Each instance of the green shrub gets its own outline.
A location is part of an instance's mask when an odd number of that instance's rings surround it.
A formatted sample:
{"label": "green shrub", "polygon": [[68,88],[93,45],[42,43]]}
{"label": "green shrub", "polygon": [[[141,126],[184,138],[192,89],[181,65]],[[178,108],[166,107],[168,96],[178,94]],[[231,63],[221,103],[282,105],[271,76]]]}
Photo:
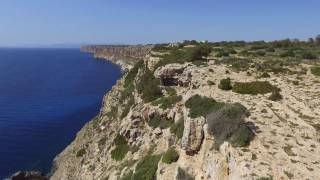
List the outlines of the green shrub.
{"label": "green shrub", "polygon": [[177,138],[181,139],[183,135],[184,129],[184,121],[185,120],[181,119],[176,123],[172,124],[172,126],[170,128],[170,132],[176,135]]}
{"label": "green shrub", "polygon": [[277,101],[282,99],[282,95],[280,93],[278,89],[274,89],[272,92],[272,93],[268,99],[273,101]]}
{"label": "green shrub", "polygon": [[110,120],[113,120],[117,118],[118,111],[118,107],[116,106],[112,106],[110,111],[106,114]]}
{"label": "green shrub", "polygon": [[133,178],[133,171],[131,170],[120,180],[132,180]]}
{"label": "green shrub", "polygon": [[231,68],[236,71],[245,71],[249,69],[250,65],[252,62],[251,60],[242,58],[226,57],[228,58],[224,58],[218,61],[216,61],[216,64],[222,64],[231,65]]}
{"label": "green shrub", "polygon": [[155,128],[159,127],[161,129],[165,129],[169,127],[174,123],[172,119],[168,119],[165,117],[163,117],[157,113],[153,114],[153,115],[148,122],[149,126],[153,128]]}
{"label": "green shrub", "polygon": [[230,78],[224,78],[226,79],[222,79],[221,78],[220,83],[218,86],[220,89],[225,90],[231,90],[232,88],[231,82]]}
{"label": "green shrub", "polygon": [[85,148],[81,148],[83,149],[78,150],[76,154],[76,157],[82,157],[86,152]]}
{"label": "green shrub", "polygon": [[183,97],[179,96],[174,95],[174,96],[165,97],[161,97],[161,98],[153,102],[152,101],[152,105],[156,106],[160,104],[160,108],[165,109],[171,108],[178,102],[182,100],[182,98]]}
{"label": "green shrub", "polygon": [[148,155],[142,159],[137,165],[135,171],[135,172],[133,175],[133,179],[136,180],[152,180],[156,179],[156,172],[158,168],[158,163],[161,157],[160,155]]}
{"label": "green shrub", "polygon": [[175,89],[171,87],[166,86],[165,89],[169,96],[173,96],[177,95],[177,93]]}
{"label": "green shrub", "polygon": [[125,137],[119,134],[118,134],[114,140],[114,142],[115,146],[116,146],[114,150],[111,151],[111,155],[112,159],[116,160],[117,161],[121,161],[125,156],[129,150],[130,149],[129,145],[128,145],[126,140]]}
{"label": "green shrub", "polygon": [[270,78],[270,76],[267,72],[263,72],[260,77],[261,78]]}
{"label": "green shrub", "polygon": [[167,150],[165,154],[164,154],[162,158],[162,162],[167,163],[165,164],[170,164],[177,161],[179,159],[179,155],[177,151],[173,148],[171,148]]}
{"label": "green shrub", "polygon": [[320,76],[320,66],[315,66],[311,68],[311,73],[315,75],[316,76]]}
{"label": "green shrub", "polygon": [[204,97],[197,95],[195,95],[193,96],[187,100],[185,104],[188,109],[189,107],[190,111],[189,116],[193,118],[195,118],[201,116],[205,116],[209,113],[222,107],[223,104],[221,103],[216,102],[215,100],[210,98]]}
{"label": "green shrub", "polygon": [[242,105],[238,103],[233,104],[225,104],[223,107],[216,111],[214,111],[207,115],[206,117],[208,125],[208,133],[215,137],[215,144],[217,149],[224,141],[228,141],[235,147],[244,146],[248,145],[254,135],[252,131],[245,125],[244,118],[248,116],[249,114],[248,110]]}
{"label": "green shrub", "polygon": [[295,55],[294,51],[293,50],[289,50],[280,54],[280,57],[294,57]]}
{"label": "green shrub", "polygon": [[310,60],[317,59],[318,58],[316,54],[309,52],[305,52],[302,54],[302,58]]}
{"label": "green shrub", "polygon": [[162,96],[162,92],[160,88],[159,89],[160,81],[160,80],[156,78],[155,77],[151,71],[147,68],[146,67],[145,72],[142,76],[138,84],[137,85],[137,89],[140,94],[142,94],[142,96],[141,96],[145,103],[150,102]]}
{"label": "green shrub", "polygon": [[268,82],[266,81],[256,81],[252,82],[236,82],[233,87],[233,91],[237,93],[244,94],[250,94],[254,95],[259,94],[264,94],[272,92],[272,91],[277,88],[275,87]]}
{"label": "green shrub", "polygon": [[261,50],[257,51],[255,54],[258,56],[265,56],[266,54],[266,52]]}
{"label": "green shrub", "polygon": [[127,87],[132,83],[136,76],[140,68],[143,66],[144,62],[142,60],[138,62],[134,65],[134,66],[127,74],[125,78],[124,85],[124,87]]}

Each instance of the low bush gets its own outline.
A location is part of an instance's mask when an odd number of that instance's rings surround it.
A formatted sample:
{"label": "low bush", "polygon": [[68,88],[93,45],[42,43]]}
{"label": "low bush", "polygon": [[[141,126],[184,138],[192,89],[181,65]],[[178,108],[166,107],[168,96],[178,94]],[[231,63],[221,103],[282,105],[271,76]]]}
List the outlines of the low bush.
{"label": "low bush", "polygon": [[85,148],[81,148],[83,149],[78,150],[76,154],[76,157],[82,157],[86,152]]}
{"label": "low bush", "polygon": [[179,155],[178,152],[173,148],[171,148],[167,150],[166,153],[165,152],[162,158],[162,162],[167,163],[165,164],[170,164],[177,161],[179,159]]}
{"label": "low bush", "polygon": [[98,142],[98,146],[101,147],[105,145],[107,139],[108,138],[105,137],[101,138]]}
{"label": "low bush", "polygon": [[187,100],[185,104],[188,109],[189,107],[190,111],[189,116],[193,118],[195,118],[201,116],[205,116],[209,113],[222,107],[223,105],[223,103],[219,103],[214,100],[215,99],[199,96],[200,95],[195,95],[193,96]]}
{"label": "low bush", "polygon": [[264,94],[272,92],[272,91],[277,88],[269,83],[270,82],[264,81],[256,81],[252,82],[236,82],[234,85],[232,90],[237,93],[244,94],[250,94],[254,95],[259,94]]}
{"label": "low bush", "polygon": [[231,82],[230,78],[224,78],[226,79],[222,79],[221,78],[220,83],[218,86],[220,89],[225,90],[231,90],[232,88]]}
{"label": "low bush", "polygon": [[176,135],[177,138],[181,139],[183,135],[184,129],[184,121],[185,120],[181,119],[176,123],[172,124],[172,126],[170,128],[170,132]]}
{"label": "low bush", "polygon": [[179,96],[174,95],[174,96],[165,97],[161,97],[161,98],[151,103],[155,106],[160,105],[160,108],[165,109],[171,108],[178,102],[182,100],[182,98],[183,97]]}
{"label": "low bush", "polygon": [[320,76],[320,66],[315,66],[311,68],[311,73],[315,75],[316,76]]}
{"label": "low bush", "polygon": [[316,59],[318,58],[316,54],[309,52],[305,52],[302,54],[302,58],[305,59],[311,60]]}
{"label": "low bush", "polygon": [[155,128],[159,127],[161,129],[165,129],[171,126],[174,122],[172,119],[168,119],[165,117],[163,117],[157,113],[155,113],[150,119],[148,122],[149,126],[153,128]]}
{"label": "low bush", "polygon": [[134,180],[152,180],[156,179],[156,174],[158,167],[158,163],[161,157],[160,155],[148,155],[142,159],[137,165],[134,172],[133,177]]}
{"label": "low bush", "polygon": [[169,96],[173,96],[177,95],[177,93],[175,89],[171,87],[166,86],[165,89],[166,91]]}
{"label": "low bush", "polygon": [[124,87],[127,87],[132,83],[136,76],[140,68],[143,66],[144,62],[141,60],[135,64],[133,68],[129,71],[125,77],[124,83]]}
{"label": "low bush", "polygon": [[124,136],[123,136],[119,134],[118,134],[114,140],[114,142],[115,146],[116,146],[114,150],[111,151],[111,155],[112,159],[116,160],[117,161],[121,161],[125,156],[130,149],[129,144],[128,146],[127,141]]}
{"label": "low bush", "polygon": [[242,58],[227,57],[225,58],[224,58],[218,61],[216,61],[216,64],[223,64],[230,65],[233,70],[238,71],[245,71],[249,69],[250,67],[250,63],[251,65],[252,61],[248,59]]}
{"label": "low bush", "polygon": [[142,94],[142,96],[141,96],[145,103],[150,102],[162,96],[162,92],[159,86],[160,84],[160,80],[156,78],[155,77],[153,73],[147,68],[146,67],[145,72],[142,76],[138,84],[137,85],[137,89],[140,94]]}
{"label": "low bush", "polygon": [[270,78],[270,76],[267,72],[263,72],[260,77],[261,78]]}
{"label": "low bush", "polygon": [[280,54],[280,57],[294,57],[295,55],[294,51],[292,50],[288,50]]}
{"label": "low bush", "polygon": [[273,101],[277,101],[282,99],[282,95],[280,93],[278,89],[276,89],[272,91],[272,93],[268,99]]}
{"label": "low bush", "polygon": [[244,118],[248,116],[249,114],[248,110],[242,105],[238,103],[233,104],[225,104],[223,107],[216,111],[214,111],[207,115],[206,117],[208,125],[208,133],[215,137],[215,144],[217,148],[225,141],[229,141],[234,147],[244,146],[248,145],[254,134],[249,128],[245,125]]}

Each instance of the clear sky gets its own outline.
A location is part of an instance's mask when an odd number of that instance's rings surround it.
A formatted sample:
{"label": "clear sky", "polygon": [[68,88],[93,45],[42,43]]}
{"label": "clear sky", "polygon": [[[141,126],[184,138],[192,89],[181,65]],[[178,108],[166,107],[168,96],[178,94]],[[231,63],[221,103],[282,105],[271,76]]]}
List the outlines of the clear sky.
{"label": "clear sky", "polygon": [[172,42],[187,39],[208,40],[212,41],[229,40],[269,40],[289,38],[305,39],[320,34],[320,0],[0,0],[0,46],[23,46],[60,44],[103,43],[126,43],[130,44],[141,43]]}

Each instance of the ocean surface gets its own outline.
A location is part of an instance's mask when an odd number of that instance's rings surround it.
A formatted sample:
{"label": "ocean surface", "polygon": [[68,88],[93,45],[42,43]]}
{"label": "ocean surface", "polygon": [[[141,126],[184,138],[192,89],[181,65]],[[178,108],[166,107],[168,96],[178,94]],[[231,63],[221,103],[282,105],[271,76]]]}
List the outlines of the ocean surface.
{"label": "ocean surface", "polygon": [[75,137],[76,133],[80,130],[82,126],[97,114],[100,108],[103,96],[116,82],[122,76],[119,67],[106,61],[94,59],[91,54],[81,53],[79,49],[0,49],[0,180],[19,170],[40,170],[47,173],[50,170],[54,157],[64,149]]}

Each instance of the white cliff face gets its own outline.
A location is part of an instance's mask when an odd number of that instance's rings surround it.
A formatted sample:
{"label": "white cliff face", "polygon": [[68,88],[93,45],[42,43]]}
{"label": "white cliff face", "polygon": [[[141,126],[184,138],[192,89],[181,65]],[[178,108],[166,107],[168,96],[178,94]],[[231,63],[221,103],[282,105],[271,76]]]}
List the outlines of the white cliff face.
{"label": "white cliff face", "polygon": [[[217,85],[208,85],[208,80],[218,84],[221,79],[230,77],[233,82],[240,81],[253,81],[257,79],[254,75],[249,76],[244,72],[226,74],[227,66],[214,64],[214,61],[210,61],[204,66],[197,66],[190,64],[179,64],[169,65],[155,70],[155,76],[161,78],[163,83],[173,83],[177,94],[181,96],[182,100],[176,103],[172,108],[162,109],[158,106],[143,102],[138,92],[132,92],[135,102],[126,116],[120,117],[130,96],[121,102],[121,95],[124,90],[124,79],[120,80],[104,98],[100,114],[94,119],[85,125],[76,138],[56,159],[56,164],[51,179],[121,179],[131,171],[135,171],[137,165],[147,154],[161,154],[166,152],[168,148],[175,147],[179,155],[179,159],[175,162],[168,164],[159,161],[156,173],[157,179],[169,180],[173,179],[220,180],[229,180],[269,178],[280,179],[320,179],[320,155],[319,130],[315,129],[320,122],[319,116],[320,112],[319,83],[314,83],[314,77],[308,74],[304,76],[304,86],[288,86],[288,80],[293,79],[295,75],[272,75],[269,81],[280,88],[284,97],[281,101],[274,102],[267,99],[270,94],[252,96],[239,94],[219,89]],[[188,116],[190,110],[183,105],[189,98],[197,94],[215,99],[220,102],[227,102],[231,103],[240,102],[250,111],[250,116],[244,121],[253,123],[255,136],[248,147],[234,147],[227,142],[223,143],[217,150],[214,146],[215,140],[207,131],[207,125],[205,117],[192,118]],[[152,128],[148,123],[155,113],[177,122],[182,118],[184,122],[184,129],[182,139],[178,138],[170,132],[170,128]],[[120,162],[112,159],[111,154],[115,147],[114,140],[118,134],[123,135],[131,149]],[[145,62],[157,61],[150,56],[145,56]],[[152,69],[154,63],[148,63],[148,67]],[[78,152],[84,148],[84,155]],[[118,110],[111,110],[117,106]]]}

